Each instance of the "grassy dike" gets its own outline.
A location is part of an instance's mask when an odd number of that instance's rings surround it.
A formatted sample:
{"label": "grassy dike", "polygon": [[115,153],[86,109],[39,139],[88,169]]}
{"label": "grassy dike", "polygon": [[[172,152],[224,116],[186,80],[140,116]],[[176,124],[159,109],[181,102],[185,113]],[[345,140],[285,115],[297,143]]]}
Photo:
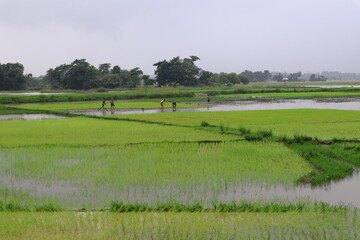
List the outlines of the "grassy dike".
{"label": "grassy dike", "polygon": [[96,93],[92,92],[88,93],[61,94],[47,95],[34,95],[30,96],[18,95],[0,95],[0,104],[40,103],[53,102],[89,101],[100,101],[103,99],[128,100],[135,99],[155,99],[170,98],[180,100],[176,98],[187,98],[186,101],[199,101],[199,98],[193,98],[196,97],[200,97],[200,100],[205,100],[204,95],[213,97],[215,96],[214,100],[230,100],[232,99],[220,95],[242,94],[244,98],[249,94],[269,94],[280,98],[283,93],[285,98],[294,98],[290,96],[295,96],[300,93],[307,98],[316,97],[343,97],[360,96],[360,88],[308,88],[304,87],[294,88],[257,88],[239,87],[227,88],[213,87],[215,88],[203,89],[162,89],[158,89],[154,88],[142,90],[117,93]]}

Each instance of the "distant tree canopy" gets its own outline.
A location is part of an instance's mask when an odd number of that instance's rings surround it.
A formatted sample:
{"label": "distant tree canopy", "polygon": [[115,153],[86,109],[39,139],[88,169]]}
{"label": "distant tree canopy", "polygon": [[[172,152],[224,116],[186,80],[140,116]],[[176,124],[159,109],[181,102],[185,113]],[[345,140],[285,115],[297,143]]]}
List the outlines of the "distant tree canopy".
{"label": "distant tree canopy", "polygon": [[268,70],[266,70],[262,72],[260,71],[252,72],[248,70],[245,70],[245,71],[241,73],[248,78],[250,82],[263,82],[271,80],[272,75],[271,74]]}
{"label": "distant tree canopy", "polygon": [[323,75],[318,76],[315,74],[311,74],[309,81],[325,81],[328,79],[324,76],[321,76]]}
{"label": "distant tree canopy", "polygon": [[31,75],[24,75],[24,68],[22,64],[18,63],[8,63],[6,64],[0,64],[0,90],[4,91],[11,90],[19,90],[24,89],[26,82],[27,78],[31,78]]}
{"label": "distant tree canopy", "polygon": [[91,65],[84,59],[78,59],[69,64],[63,64],[53,69],[49,69],[45,77],[46,81],[49,82],[52,88],[61,89],[86,89],[102,87],[109,88],[115,88],[119,87],[134,88],[140,85],[142,79],[143,73],[139,68],[135,68],[129,71],[127,70],[123,70],[117,65],[112,68],[110,63],[106,63],[100,64],[98,68]]}
{"label": "distant tree canopy", "polygon": [[187,86],[193,86],[198,84],[198,80],[201,69],[195,65],[195,61],[199,60],[199,58],[195,56],[190,56],[190,58],[179,59],[181,58],[176,57],[169,61],[164,60],[156,63],[153,65],[157,67],[156,68],[155,73],[158,86],[174,86],[178,85]]}
{"label": "distant tree canopy", "polygon": [[153,78],[148,75],[144,75],[142,70],[137,67],[130,70],[125,70],[116,65],[112,67],[111,63],[103,63],[96,67],[87,62],[85,59],[77,59],[69,64],[63,64],[48,70],[45,76],[33,77],[32,74],[24,74],[24,66],[20,63],[14,63],[0,64],[0,91],[28,89],[50,88],[59,89],[87,89],[103,87],[104,88],[135,88],[141,85],[148,86],[191,86],[224,85],[247,84],[251,82],[282,81],[297,81],[305,79],[311,81],[325,81],[328,79],[360,79],[360,74],[346,74],[335,72],[324,72],[320,74],[304,73],[298,72],[287,74],[276,72],[271,73],[267,70],[254,72],[247,70],[240,73],[214,73],[200,68],[195,64],[200,59],[196,56],[191,56],[187,58],[174,57],[170,60],[165,60],[155,63],[155,77]]}
{"label": "distant tree canopy", "polygon": [[226,73],[222,72],[218,74],[212,74],[212,75],[209,80],[209,84],[214,85],[224,85],[222,84],[229,85],[240,84],[240,83],[244,84],[248,84],[249,82],[249,81],[248,77],[243,74],[230,73]]}

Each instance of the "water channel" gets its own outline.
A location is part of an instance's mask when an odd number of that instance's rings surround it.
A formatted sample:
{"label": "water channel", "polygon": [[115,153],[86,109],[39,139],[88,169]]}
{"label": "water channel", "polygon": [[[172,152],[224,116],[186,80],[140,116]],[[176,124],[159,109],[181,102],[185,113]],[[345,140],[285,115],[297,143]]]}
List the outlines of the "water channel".
{"label": "water channel", "polygon": [[[216,101],[208,103],[206,102],[193,102],[192,104],[203,106],[198,108],[167,108],[135,109],[117,109],[109,110],[111,109],[103,110],[92,109],[76,110],[69,110],[70,113],[98,116],[128,114],[146,114],[166,112],[204,112],[227,111],[265,110],[286,109],[302,109],[306,108],[317,109],[326,109],[349,110],[353,110],[360,111],[360,98],[326,98],[324,99],[293,99],[259,100],[231,101]],[[116,105],[121,107],[121,101]]]}

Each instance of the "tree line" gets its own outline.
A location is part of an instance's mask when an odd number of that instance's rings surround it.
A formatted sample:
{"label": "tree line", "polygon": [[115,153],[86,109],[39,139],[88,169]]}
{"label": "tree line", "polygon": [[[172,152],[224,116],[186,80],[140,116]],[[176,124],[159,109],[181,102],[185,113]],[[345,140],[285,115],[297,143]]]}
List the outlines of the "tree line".
{"label": "tree line", "polygon": [[[0,90],[14,90],[44,88],[63,89],[74,89],[81,90],[101,88],[135,88],[142,85],[147,86],[193,86],[224,85],[247,84],[250,82],[281,81],[285,80],[294,81],[301,80],[301,72],[293,73],[288,75],[280,73],[271,73],[267,70],[254,72],[247,70],[240,73],[215,73],[202,69],[195,64],[200,59],[196,56],[191,56],[187,58],[174,57],[170,60],[166,60],[160,61],[154,64],[155,68],[154,76],[145,75],[141,69],[137,67],[129,70],[123,69],[117,65],[113,66],[109,63],[103,63],[96,67],[87,62],[86,59],[77,59],[69,64],[63,64],[48,70],[45,76],[39,77],[34,77],[30,74],[24,74],[24,68],[22,64],[18,63],[14,63],[0,64]],[[320,78],[312,78],[311,80]]]}

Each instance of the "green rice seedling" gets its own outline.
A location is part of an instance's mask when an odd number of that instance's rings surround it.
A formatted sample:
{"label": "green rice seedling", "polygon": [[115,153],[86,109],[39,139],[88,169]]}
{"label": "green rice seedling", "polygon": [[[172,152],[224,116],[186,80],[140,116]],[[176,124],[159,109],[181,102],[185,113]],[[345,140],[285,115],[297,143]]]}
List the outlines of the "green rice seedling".
{"label": "green rice seedling", "polygon": [[218,98],[222,97],[227,98],[232,97],[235,101],[237,98],[235,97],[254,97],[282,99],[303,99],[324,98],[330,98],[351,97],[359,97],[360,95],[360,90],[353,92],[325,92],[321,91],[317,92],[291,92],[285,93],[287,92],[273,93],[251,93],[226,95],[221,95],[217,96]]}
{"label": "green rice seedling", "polygon": [[172,126],[167,126],[125,121],[116,121],[86,118],[84,117],[76,117],[78,118],[55,119],[29,120],[18,120],[2,121],[0,131],[0,146],[4,146],[8,147],[15,146],[30,146],[39,145],[50,146],[54,145],[69,146],[113,146],[131,143],[156,142],[218,140],[230,140],[239,138],[235,136],[224,135],[188,128]]}
{"label": "green rice seedling", "polygon": [[[297,179],[311,172],[310,166],[300,157],[295,153],[279,143],[261,142],[254,143],[248,142],[225,142],[223,143],[175,143],[143,144],[131,146],[115,147],[83,147],[79,148],[57,147],[39,147],[7,148],[1,149],[0,175],[8,179],[8,188],[18,189],[22,185],[22,190],[31,196],[21,197],[22,201],[37,202],[50,197],[58,201],[53,202],[61,207],[89,208],[104,207],[112,200],[121,200],[131,203],[155,203],[160,199],[164,200],[182,199],[182,203],[193,203],[199,200],[204,202],[223,193],[237,191],[238,185],[252,183],[267,186],[282,184],[288,186],[293,186]],[[13,197],[18,200],[15,194],[10,194],[8,198]]]}
{"label": "green rice seedling", "polygon": [[[359,235],[354,235],[354,230],[360,227],[350,219],[351,209],[347,213],[327,212],[323,213],[311,212],[306,214],[293,212],[283,213],[188,213],[158,213],[151,212],[129,213],[89,212],[71,212],[49,213],[44,212],[34,213],[23,213],[19,212],[13,213],[0,213],[0,239],[79,239],[155,239],[260,239],[278,239],[282,238],[291,239],[314,239],[335,239],[358,239]],[[331,235],[332,229],[338,229],[338,235]]]}
{"label": "green rice seedling", "polygon": [[251,130],[244,127],[239,127],[239,131],[241,135],[246,135],[251,133]]}
{"label": "green rice seedling", "polygon": [[354,170],[351,166],[341,161],[336,157],[340,155],[333,155],[331,151],[324,147],[316,145],[308,144],[293,144],[289,147],[293,149],[317,168],[319,172],[317,174],[313,173],[304,177],[301,181],[310,181],[314,185],[322,184],[328,182],[332,180],[340,179],[352,174]]}
{"label": "green rice seedling", "polygon": [[317,137],[322,140],[327,140],[335,138],[345,138],[347,139],[360,137],[360,111],[330,110],[304,109],[294,109],[290,110],[262,110],[254,111],[220,112],[188,112],[184,113],[180,112],[174,113],[126,115],[116,116],[118,118],[126,118],[141,120],[161,122],[189,126],[199,126],[200,121],[207,121],[209,124],[217,126],[225,125],[233,129],[237,129],[241,126],[252,131],[265,130],[269,131],[271,130],[274,136],[281,136],[292,137],[295,135],[303,135],[311,137]]}

